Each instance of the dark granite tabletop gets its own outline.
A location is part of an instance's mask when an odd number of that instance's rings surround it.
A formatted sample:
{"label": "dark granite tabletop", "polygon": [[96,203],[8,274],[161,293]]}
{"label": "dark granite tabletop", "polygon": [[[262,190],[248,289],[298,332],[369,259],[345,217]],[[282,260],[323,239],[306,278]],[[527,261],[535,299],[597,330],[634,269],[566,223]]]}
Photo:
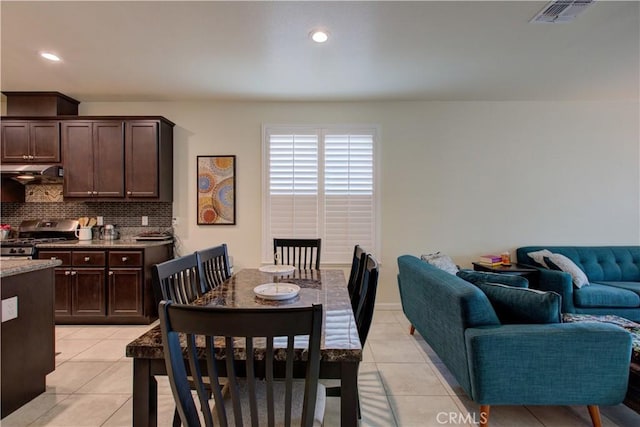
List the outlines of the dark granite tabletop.
{"label": "dark granite tabletop", "polygon": [[[362,350],[350,303],[343,270],[295,270],[292,274],[281,276],[261,272],[256,269],[246,269],[239,272],[217,288],[209,292],[193,303],[199,305],[212,305],[232,307],[308,306],[314,304],[323,304],[323,336],[321,346],[321,357],[323,361],[358,361],[362,359]],[[157,359],[164,359],[160,326],[156,326],[126,346],[126,357]],[[276,281],[297,284],[301,289],[299,294],[293,298],[281,301],[266,300],[255,295],[253,288],[261,284],[276,282]],[[236,359],[244,359],[244,343],[238,343]],[[296,352],[296,359],[305,359],[305,353],[301,350]],[[301,347],[307,346],[301,342]]]}

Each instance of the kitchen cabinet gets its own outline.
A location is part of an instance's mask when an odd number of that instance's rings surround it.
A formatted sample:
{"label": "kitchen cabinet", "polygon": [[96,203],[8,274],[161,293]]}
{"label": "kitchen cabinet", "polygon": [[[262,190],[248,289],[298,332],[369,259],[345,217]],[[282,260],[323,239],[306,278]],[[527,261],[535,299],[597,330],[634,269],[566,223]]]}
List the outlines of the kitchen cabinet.
{"label": "kitchen cabinet", "polygon": [[39,254],[39,259],[60,259],[63,264],[55,269],[55,309],[56,319],[66,316],[79,316],[104,317],[106,313],[105,299],[106,295],[104,284],[105,280],[105,251],[44,251]]}
{"label": "kitchen cabinet", "polygon": [[96,198],[124,198],[124,122],[119,120],[89,121],[65,121],[61,124],[64,174],[63,197]]}
{"label": "kitchen cabinet", "polygon": [[64,196],[70,198],[134,201],[172,201],[173,195],[173,124],[162,118],[135,118],[121,117],[108,120],[70,120],[62,122],[62,136],[63,162],[65,171],[64,184]]}
{"label": "kitchen cabinet", "polygon": [[125,142],[126,156],[126,195],[128,199],[136,199],[153,198],[168,201],[172,201],[173,184],[172,159],[173,155],[172,138],[172,127],[165,122],[160,120],[137,120],[127,121]]}
{"label": "kitchen cabinet", "polygon": [[46,249],[38,249],[38,259],[58,259],[62,261],[62,265],[55,269],[55,315],[57,324],[80,324],[84,323],[105,324],[148,324],[157,319],[157,307],[151,281],[151,266],[170,259],[171,248],[170,244],[138,247],[134,248],[123,244],[119,249],[68,249],[69,245],[62,245],[58,248],[52,248],[49,244]]}
{"label": "kitchen cabinet", "polygon": [[143,255],[142,251],[109,251],[109,269],[108,273],[109,287],[108,291],[109,297],[108,312],[109,316],[142,316],[144,308],[142,296],[143,284],[143,274],[142,263]]}
{"label": "kitchen cabinet", "polygon": [[59,121],[53,120],[5,120],[1,122],[0,161],[4,163],[61,163],[60,133],[60,125]]}

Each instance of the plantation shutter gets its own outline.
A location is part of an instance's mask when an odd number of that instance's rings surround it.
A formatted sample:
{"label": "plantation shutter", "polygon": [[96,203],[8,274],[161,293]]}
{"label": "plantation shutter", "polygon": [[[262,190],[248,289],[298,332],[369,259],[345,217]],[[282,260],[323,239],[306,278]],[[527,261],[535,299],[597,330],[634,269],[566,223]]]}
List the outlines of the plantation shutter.
{"label": "plantation shutter", "polygon": [[325,241],[323,245],[323,258],[330,263],[344,263],[352,257],[354,244],[359,244],[368,251],[373,251],[375,246],[375,207],[373,195],[374,186],[373,173],[373,136],[369,134],[327,134],[324,139],[325,156],[324,217]]}
{"label": "plantation shutter", "polygon": [[293,129],[265,127],[264,141],[263,248],[263,262],[273,262],[273,238],[322,238],[322,264],[350,264],[354,245],[359,244],[368,251],[377,252],[376,219],[377,209],[375,185],[374,154],[375,131],[371,129],[360,131],[352,131],[311,128]]}

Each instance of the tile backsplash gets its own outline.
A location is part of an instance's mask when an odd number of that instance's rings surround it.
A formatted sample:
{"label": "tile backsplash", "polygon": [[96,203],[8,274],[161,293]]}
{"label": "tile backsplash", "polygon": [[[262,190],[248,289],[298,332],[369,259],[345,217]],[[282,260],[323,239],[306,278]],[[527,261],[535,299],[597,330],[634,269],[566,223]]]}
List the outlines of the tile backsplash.
{"label": "tile backsplash", "polygon": [[[170,228],[172,224],[172,202],[63,202],[39,201],[26,203],[8,202],[0,204],[0,222],[10,224],[13,228],[17,228],[22,220],[46,218],[76,218],[85,216],[89,217],[104,216],[104,224],[115,224],[121,227],[141,227],[141,216],[148,216],[149,227],[158,228]],[[43,192],[38,196],[43,197],[52,196]]]}

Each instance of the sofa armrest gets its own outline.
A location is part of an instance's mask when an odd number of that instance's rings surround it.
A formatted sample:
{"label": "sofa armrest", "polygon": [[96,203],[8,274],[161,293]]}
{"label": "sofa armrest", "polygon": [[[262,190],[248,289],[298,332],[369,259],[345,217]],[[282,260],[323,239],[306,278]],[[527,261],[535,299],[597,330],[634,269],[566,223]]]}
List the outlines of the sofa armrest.
{"label": "sofa armrest", "polygon": [[547,291],[553,291],[561,295],[562,299],[562,313],[575,313],[575,308],[573,296],[573,286],[571,274],[562,271],[550,270],[550,269],[533,266],[532,267],[538,270],[539,274],[537,283],[535,287],[540,290]]}
{"label": "sofa armrest", "polygon": [[627,331],[615,325],[585,322],[536,325],[505,325],[493,327],[469,328],[464,332],[473,400],[479,404],[530,405],[614,405],[623,401],[627,388],[631,351],[631,336]]}

